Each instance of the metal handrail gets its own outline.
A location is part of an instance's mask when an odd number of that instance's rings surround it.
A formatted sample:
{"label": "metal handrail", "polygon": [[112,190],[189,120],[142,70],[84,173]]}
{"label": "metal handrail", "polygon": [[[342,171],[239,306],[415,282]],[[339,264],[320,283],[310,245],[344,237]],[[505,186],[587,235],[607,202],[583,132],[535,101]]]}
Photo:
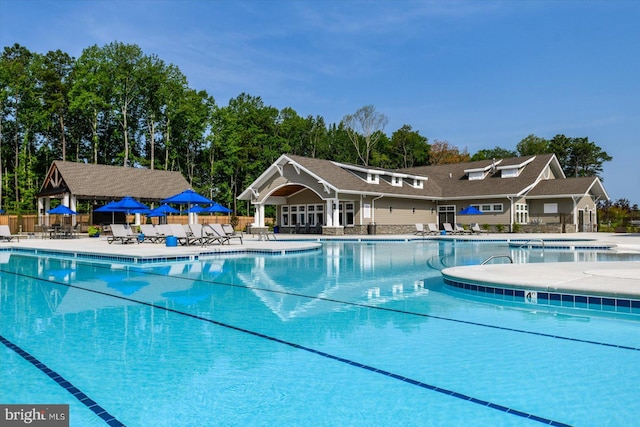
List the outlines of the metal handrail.
{"label": "metal handrail", "polygon": [[530,239],[523,244],[518,247],[521,248],[522,248],[533,242],[540,242],[543,250],[544,250],[544,240],[542,239]]}
{"label": "metal handrail", "polygon": [[484,265],[490,261],[497,258],[507,258],[509,259],[511,264],[513,264],[513,260],[510,255],[492,255],[481,263],[481,265]]}

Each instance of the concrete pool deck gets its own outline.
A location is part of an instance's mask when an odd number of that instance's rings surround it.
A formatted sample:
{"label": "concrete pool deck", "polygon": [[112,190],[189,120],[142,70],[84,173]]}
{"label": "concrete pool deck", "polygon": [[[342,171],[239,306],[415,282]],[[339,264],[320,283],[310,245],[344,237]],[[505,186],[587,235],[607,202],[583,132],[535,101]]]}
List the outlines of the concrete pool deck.
{"label": "concrete pool deck", "polygon": [[[614,262],[567,262],[516,264],[491,264],[453,267],[442,270],[443,276],[450,279],[473,283],[558,293],[581,294],[620,298],[640,299],[640,261],[619,261]],[[546,248],[553,249],[553,245],[564,246],[562,242],[548,242],[549,240],[580,239],[589,239],[589,242],[573,242],[577,246],[610,247],[614,252],[640,255],[640,234],[579,233],[581,234],[529,235],[509,235],[511,240],[530,240],[535,250],[542,250],[542,246],[535,241],[543,238]]]}
{"label": "concrete pool deck", "polygon": [[[541,239],[545,241],[545,247],[551,249],[554,244],[561,245],[563,240],[582,240],[579,244],[593,247],[610,246],[614,252],[640,255],[640,234],[588,233],[573,234],[503,234],[457,235],[418,237],[414,235],[336,236],[278,234],[277,240],[260,240],[257,236],[245,235],[243,244],[210,245],[205,247],[199,245],[170,247],[160,243],[124,244],[116,243],[108,244],[106,237],[95,238],[81,237],[77,239],[59,240],[41,239],[37,236],[21,236],[20,241],[4,242],[0,246],[39,250],[85,253],[118,257],[155,258],[196,257],[229,252],[249,253],[254,252],[263,253],[267,252],[282,253],[312,250],[320,247],[319,240],[345,239],[362,240],[405,240],[490,241],[506,241],[529,242],[533,245]],[[446,277],[472,282],[551,291],[632,298],[640,298],[640,261],[616,262],[585,262],[522,264],[491,264],[453,267],[442,270]]]}

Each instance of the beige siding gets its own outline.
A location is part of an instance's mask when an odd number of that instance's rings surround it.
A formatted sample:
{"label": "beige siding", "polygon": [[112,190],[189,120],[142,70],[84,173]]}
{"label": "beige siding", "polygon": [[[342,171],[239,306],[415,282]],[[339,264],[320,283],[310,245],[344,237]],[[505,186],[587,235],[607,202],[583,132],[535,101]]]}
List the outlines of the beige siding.
{"label": "beige siding", "polygon": [[375,201],[375,216],[374,214],[375,223],[381,225],[413,225],[417,223],[433,223],[437,222],[437,215],[435,203],[428,201],[394,198],[383,198]]}
{"label": "beige siding", "polygon": [[[529,200],[529,218],[530,222],[549,223],[559,223],[563,222],[561,217],[565,216],[565,222],[573,222],[572,214],[573,210],[573,202],[571,199],[561,198],[548,198],[550,199],[538,200]],[[544,213],[544,205],[549,203],[557,203],[558,209],[558,213]]]}
{"label": "beige siding", "polygon": [[[468,225],[473,223],[493,225],[506,225],[510,224],[510,202],[507,198],[501,199],[472,199],[463,201],[459,200],[453,201],[444,201],[440,202],[440,205],[456,205],[456,210],[455,222],[460,223],[464,225]],[[463,209],[471,205],[495,205],[498,204],[502,204],[502,212],[484,212],[483,214],[475,215],[460,215],[459,212]]]}
{"label": "beige siding", "polygon": [[308,189],[305,189],[287,198],[287,204],[291,205],[306,204],[325,204],[326,202],[321,199],[316,193]]}

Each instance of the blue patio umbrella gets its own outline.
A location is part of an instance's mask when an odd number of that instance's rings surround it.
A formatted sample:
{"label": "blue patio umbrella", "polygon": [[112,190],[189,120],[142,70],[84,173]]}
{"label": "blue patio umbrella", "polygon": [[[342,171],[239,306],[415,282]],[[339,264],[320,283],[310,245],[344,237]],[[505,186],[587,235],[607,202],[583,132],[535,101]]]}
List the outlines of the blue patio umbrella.
{"label": "blue patio umbrella", "polygon": [[114,212],[120,212],[116,206],[116,202],[113,200],[106,204],[95,209],[94,212],[111,212],[112,214],[112,223],[116,222],[115,221]]}
{"label": "blue patio umbrella", "polygon": [[191,205],[196,204],[211,204],[215,202],[197,193],[191,189],[187,189],[187,190],[163,200],[162,199],[162,203],[187,204]]}
{"label": "blue patio umbrella", "polygon": [[155,217],[166,217],[167,214],[172,213],[179,213],[179,210],[176,209],[166,204],[162,204],[157,207],[149,211],[146,215],[148,218]]}
{"label": "blue patio umbrella", "polygon": [[114,212],[119,211],[117,207],[116,206],[116,202],[112,200],[106,204],[95,209],[94,212]]}
{"label": "blue patio umbrella", "polygon": [[468,206],[468,207],[463,209],[458,213],[461,215],[478,215],[483,214],[483,212],[472,206]]}
{"label": "blue patio umbrella", "polygon": [[[191,189],[187,189],[187,190],[170,197],[161,201],[164,203],[185,204],[190,207],[196,204],[211,204],[215,202],[197,193]],[[192,218],[190,215],[189,222],[190,223],[192,222]]]}
{"label": "blue patio umbrella", "polygon": [[146,211],[150,211],[148,207],[140,202],[129,196],[125,196],[114,204],[115,211],[119,211],[129,213],[142,213]]}
{"label": "blue patio umbrella", "polygon": [[171,213],[179,213],[179,210],[172,207],[165,203],[166,204],[162,204],[155,208],[151,210],[151,212],[158,213],[166,214]]}
{"label": "blue patio umbrella", "polygon": [[[96,210],[96,211],[107,212],[123,212],[127,215],[133,213],[145,213],[149,212],[149,208],[145,205],[141,203],[129,196],[124,196],[121,200],[114,202],[108,204]],[[116,221],[112,220],[114,222]]]}
{"label": "blue patio umbrella", "polygon": [[207,210],[207,208],[203,208],[203,207],[199,205],[196,205],[189,207],[187,210],[188,213],[199,213],[206,212]]}
{"label": "blue patio umbrella", "polygon": [[64,205],[60,205],[50,210],[46,213],[50,214],[69,215],[76,215],[77,213],[68,207]]}
{"label": "blue patio umbrella", "polygon": [[204,211],[204,212],[215,213],[228,213],[232,212],[232,210],[227,208],[216,202],[214,202],[211,206]]}
{"label": "blue patio umbrella", "polygon": [[5,212],[5,210],[1,209],[0,210],[0,214],[6,213]]}

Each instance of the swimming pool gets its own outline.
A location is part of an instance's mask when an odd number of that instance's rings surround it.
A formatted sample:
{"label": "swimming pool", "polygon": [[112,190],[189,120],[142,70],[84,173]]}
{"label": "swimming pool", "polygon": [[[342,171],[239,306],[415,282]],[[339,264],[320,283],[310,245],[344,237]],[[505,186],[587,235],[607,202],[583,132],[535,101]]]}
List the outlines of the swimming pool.
{"label": "swimming pool", "polygon": [[608,251],[540,251],[510,247],[505,243],[465,243],[420,241],[367,243],[325,242],[321,251],[288,255],[230,256],[187,262],[140,264],[87,262],[68,258],[43,258],[21,253],[3,257],[0,266],[0,366],[2,403],[69,403],[71,425],[175,426],[180,425],[428,425],[628,425],[640,409],[636,386],[640,381],[640,322],[632,318],[572,309],[530,307],[466,295],[442,285],[440,267],[478,263],[496,253],[509,253],[516,262],[587,261],[615,260],[622,256]]}

